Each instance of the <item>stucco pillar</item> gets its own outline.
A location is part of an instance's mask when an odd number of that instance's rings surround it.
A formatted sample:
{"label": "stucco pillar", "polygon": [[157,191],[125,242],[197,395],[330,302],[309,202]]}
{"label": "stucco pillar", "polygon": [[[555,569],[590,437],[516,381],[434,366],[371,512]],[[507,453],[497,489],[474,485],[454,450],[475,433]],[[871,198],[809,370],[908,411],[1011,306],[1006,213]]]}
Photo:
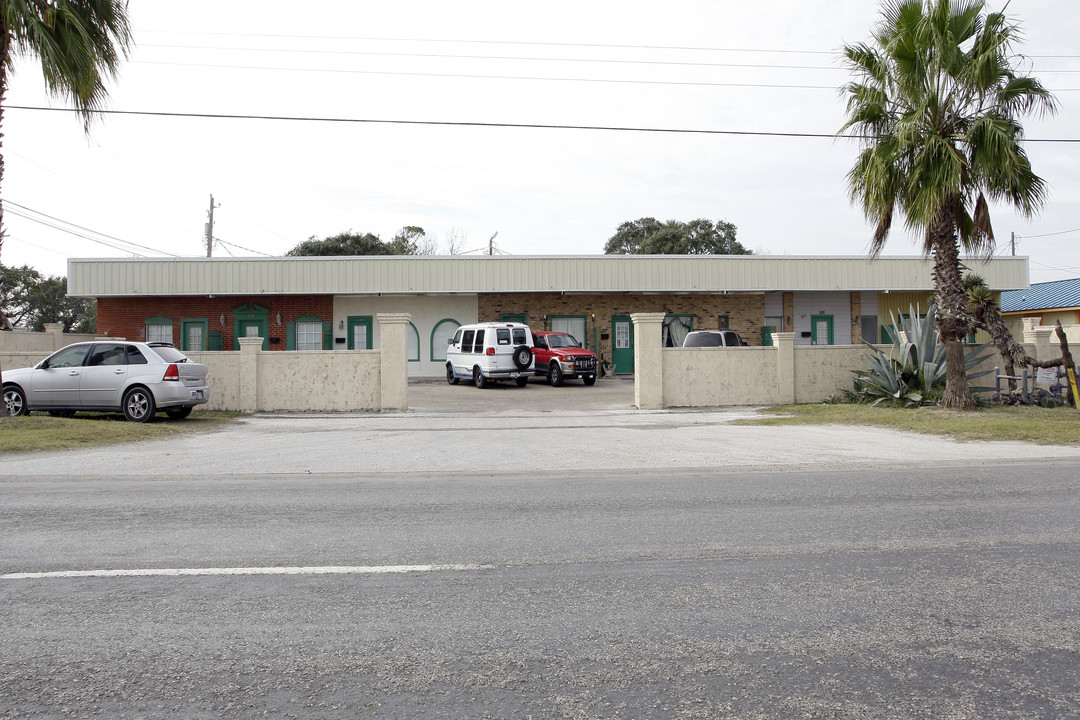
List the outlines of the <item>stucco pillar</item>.
{"label": "stucco pillar", "polygon": [[1040,317],[1025,317],[1021,318],[1023,336],[1022,341],[1029,344],[1036,344],[1036,339],[1034,329],[1041,325],[1042,318]]}
{"label": "stucco pillar", "polygon": [[775,332],[773,336],[773,342],[777,352],[777,395],[779,404],[792,404],[796,403],[795,386],[795,363],[794,358],[795,342],[795,332]]}
{"label": "stucco pillar", "polygon": [[634,313],[630,316],[634,326],[634,350],[635,404],[638,409],[658,409],[663,407],[663,347],[662,326],[666,313]]}
{"label": "stucco pillar", "polygon": [[411,317],[410,313],[378,313],[376,317],[380,328],[380,405],[382,410],[406,411],[408,402],[408,327]]}
{"label": "stucco pillar", "polygon": [[258,412],[258,357],[262,350],[263,339],[259,337],[241,337],[237,339],[240,347],[239,376],[239,411],[244,412]]}
{"label": "stucco pillar", "polygon": [[44,328],[45,332],[51,335],[53,340],[53,349],[56,350],[66,346],[63,336],[63,323],[45,323]]}
{"label": "stucco pillar", "polygon": [[[1032,329],[1033,340],[1035,347],[1035,358],[1040,361],[1050,360],[1061,355],[1060,348],[1060,344],[1056,336],[1056,328],[1051,326],[1037,326]],[[1025,340],[1028,334],[1025,330]]]}

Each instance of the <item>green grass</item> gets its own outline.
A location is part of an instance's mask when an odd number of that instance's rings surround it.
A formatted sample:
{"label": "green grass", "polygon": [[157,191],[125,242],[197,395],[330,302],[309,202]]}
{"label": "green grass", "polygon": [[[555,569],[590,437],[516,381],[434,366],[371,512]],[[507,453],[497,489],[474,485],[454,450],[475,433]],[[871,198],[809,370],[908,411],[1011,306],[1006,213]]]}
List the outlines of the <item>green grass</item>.
{"label": "green grass", "polygon": [[144,424],[127,422],[120,414],[81,413],[72,418],[55,418],[43,413],[19,417],[0,417],[0,454],[33,451],[50,451],[101,446],[167,438],[190,433],[216,430],[246,415],[242,413],[194,412],[187,419],[174,421],[159,415],[153,422]]}
{"label": "green grass", "polygon": [[991,407],[972,412],[953,412],[930,407],[914,408],[874,407],[859,404],[821,404],[772,407],[762,412],[770,416],[735,422],[744,425],[781,425],[834,424],[869,425],[951,437],[960,441],[1012,440],[1044,445],[1080,445],[1080,411],[1071,407],[1047,408],[1028,406]]}

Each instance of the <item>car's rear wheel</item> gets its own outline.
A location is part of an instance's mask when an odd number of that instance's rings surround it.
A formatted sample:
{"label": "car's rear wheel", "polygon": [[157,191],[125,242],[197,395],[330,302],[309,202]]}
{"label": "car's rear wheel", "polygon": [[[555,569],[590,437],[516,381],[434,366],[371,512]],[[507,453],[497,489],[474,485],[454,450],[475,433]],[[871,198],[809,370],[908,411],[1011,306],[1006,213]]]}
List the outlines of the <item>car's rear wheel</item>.
{"label": "car's rear wheel", "polygon": [[595,384],[596,380],[596,375],[588,375],[583,377],[583,381],[585,386],[591,386]]}
{"label": "car's rear wheel", "polygon": [[447,363],[446,368],[446,379],[449,385],[455,385],[459,383],[459,378],[455,374],[452,365],[449,363]]}
{"label": "car's rear wheel", "polygon": [[528,377],[526,376],[516,378],[516,383],[518,387],[525,387],[528,382]]}
{"label": "car's rear wheel", "polygon": [[518,370],[526,370],[532,362],[533,356],[532,349],[525,345],[522,345],[515,348],[513,355],[513,361]]}
{"label": "car's rear wheel", "polygon": [[122,404],[125,417],[128,421],[145,423],[153,419],[156,408],[152,393],[144,387],[135,387],[130,389],[125,393]]}
{"label": "car's rear wheel", "polygon": [[547,378],[550,385],[557,387],[562,385],[564,381],[564,374],[557,362],[552,362],[549,367]]}
{"label": "car's rear wheel", "polygon": [[27,408],[25,395],[20,387],[13,385],[8,385],[3,388],[3,401],[7,409],[7,414],[13,417],[28,415],[29,411]]}
{"label": "car's rear wheel", "polygon": [[473,378],[474,384],[477,388],[482,389],[487,387],[488,381],[479,368],[474,368],[473,373]]}
{"label": "car's rear wheel", "polygon": [[174,420],[180,420],[188,417],[191,413],[193,409],[190,405],[181,407],[169,408],[164,411],[168,418]]}

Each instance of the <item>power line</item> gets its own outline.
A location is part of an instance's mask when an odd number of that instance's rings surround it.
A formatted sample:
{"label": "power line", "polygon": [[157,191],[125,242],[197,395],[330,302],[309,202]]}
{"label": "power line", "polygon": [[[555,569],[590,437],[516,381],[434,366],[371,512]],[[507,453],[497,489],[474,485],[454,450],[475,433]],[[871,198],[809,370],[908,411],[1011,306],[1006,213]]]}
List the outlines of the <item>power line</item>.
{"label": "power line", "polygon": [[[4,198],[3,205],[18,208],[18,210],[8,210],[9,213],[28,220],[107,247],[140,256],[139,252],[133,251],[130,247],[174,257],[184,257],[181,255],[124,240],[62,219],[17,203]],[[90,233],[115,242],[110,242],[93,237],[84,233]],[[82,232],[77,232],[68,228],[76,228]]]}
{"label": "power line", "polygon": [[[433,126],[524,129],[570,130],[690,134],[774,137],[837,139],[837,135],[829,133],[750,131],[617,126],[489,122],[410,120],[332,117],[178,112],[114,110],[100,110],[95,112],[105,115],[162,117],[208,119],[279,121],[298,122],[312,122]],[[77,112],[73,109],[18,105],[7,105],[6,109],[53,112]],[[1027,138],[1023,142],[1034,143],[1080,143],[1080,139],[1047,139]],[[866,139],[866,136],[844,135],[844,139]]]}
{"label": "power line", "polygon": [[[611,49],[634,49],[676,51],[718,52],[773,54],[837,55],[840,50],[812,50],[781,48],[755,48],[619,44],[496,40],[472,39],[416,38],[360,36],[306,35],[165,30],[143,29],[139,33],[227,37],[241,37],[314,40],[324,41],[331,40],[374,42],[427,43],[438,44],[465,44],[552,47],[577,47]],[[1080,55],[1070,54],[1040,55],[1025,54],[1024,57],[1034,59],[1078,59]]]}
{"label": "power line", "polygon": [[[525,56],[501,55],[479,55],[355,50],[341,50],[202,45],[151,44],[141,44],[139,48],[187,49],[204,51],[245,52],[310,55],[337,55],[370,57],[481,60],[536,62],[550,62],[594,64],[672,66],[683,67],[711,67],[849,72],[849,68],[839,65],[803,65],[748,63],[619,59],[605,58]],[[1038,68],[1037,73],[1080,73],[1080,69],[1056,69]]]}
{"label": "power line", "polygon": [[214,237],[215,242],[223,246],[233,247],[233,248],[268,257],[274,257],[273,255],[241,246],[233,243],[226,242],[218,237]]}
{"label": "power line", "polygon": [[[772,64],[642,60],[594,58],[570,58],[531,56],[473,55],[433,53],[413,53],[378,51],[365,51],[283,48],[269,48],[144,44],[139,47],[205,50],[216,50],[232,52],[254,52],[329,55],[340,55],[448,59],[515,61],[530,62],[553,62],[582,63],[705,67],[721,67],[812,70],[847,71],[845,67],[835,66],[782,65]],[[1064,71],[1040,71],[1043,72],[1080,72],[1080,70],[1066,70]]]}
{"label": "power line", "polygon": [[1048,237],[1052,236],[1072,233],[1076,232],[1080,232],[1080,228],[1075,229],[1057,232],[1041,234],[1039,235],[1023,235],[1025,236],[1016,235],[1017,239],[1030,239]]}
{"label": "power line", "polygon": [[617,44],[560,42],[485,40],[481,39],[398,38],[347,36],[301,35],[215,32],[182,32],[163,30],[142,30],[140,32],[189,35],[272,38],[282,39],[331,40],[450,44],[509,45],[547,47],[572,47],[690,51],[753,53],[803,54],[818,55],[835,55],[835,51],[819,50],[740,48]]}
{"label": "power line", "polygon": [[396,77],[423,77],[453,79],[507,80],[520,81],[626,84],[695,87],[732,87],[774,89],[801,89],[838,90],[836,85],[817,85],[781,83],[743,83],[628,79],[527,76],[456,73],[443,73],[408,71],[365,70],[336,68],[307,68],[198,63],[186,63],[139,60],[130,63],[163,66],[223,69],[258,70],[278,72],[327,73],[340,74],[377,75]]}

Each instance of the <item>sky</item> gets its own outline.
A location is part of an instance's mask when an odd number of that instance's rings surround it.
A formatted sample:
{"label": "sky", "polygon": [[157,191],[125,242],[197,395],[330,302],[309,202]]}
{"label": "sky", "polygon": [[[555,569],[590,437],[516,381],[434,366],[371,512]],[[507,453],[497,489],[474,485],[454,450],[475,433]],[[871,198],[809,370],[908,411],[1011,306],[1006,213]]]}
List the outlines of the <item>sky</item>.
{"label": "sky", "polygon": [[[873,230],[849,198],[846,176],[859,149],[856,142],[834,137],[845,119],[841,87],[849,78],[839,59],[842,45],[867,40],[880,16],[880,4],[866,0],[777,0],[759,4],[736,0],[582,0],[545,2],[406,0],[388,3],[324,0],[303,5],[279,0],[186,0],[182,3],[130,0],[129,11],[135,45],[109,88],[108,113],[93,122],[88,136],[74,113],[21,108],[68,108],[68,101],[47,95],[36,59],[19,58],[4,102],[2,191],[6,234],[0,262],[8,266],[30,265],[46,275],[66,275],[68,258],[205,256],[204,228],[214,196],[214,257],[278,256],[310,237],[369,231],[388,241],[405,225],[425,228],[434,250],[527,255],[598,255],[621,223],[639,218],[728,220],[738,227],[738,241],[758,254],[864,256]],[[1080,277],[1080,7],[1074,0],[1011,0],[1007,11],[1024,29],[1018,65],[1057,93],[1057,114],[1026,119],[1027,152],[1051,191],[1041,214],[1027,220],[1005,205],[990,207],[1000,253],[1029,256],[1031,283]],[[922,243],[898,224],[883,254],[916,255]]]}

